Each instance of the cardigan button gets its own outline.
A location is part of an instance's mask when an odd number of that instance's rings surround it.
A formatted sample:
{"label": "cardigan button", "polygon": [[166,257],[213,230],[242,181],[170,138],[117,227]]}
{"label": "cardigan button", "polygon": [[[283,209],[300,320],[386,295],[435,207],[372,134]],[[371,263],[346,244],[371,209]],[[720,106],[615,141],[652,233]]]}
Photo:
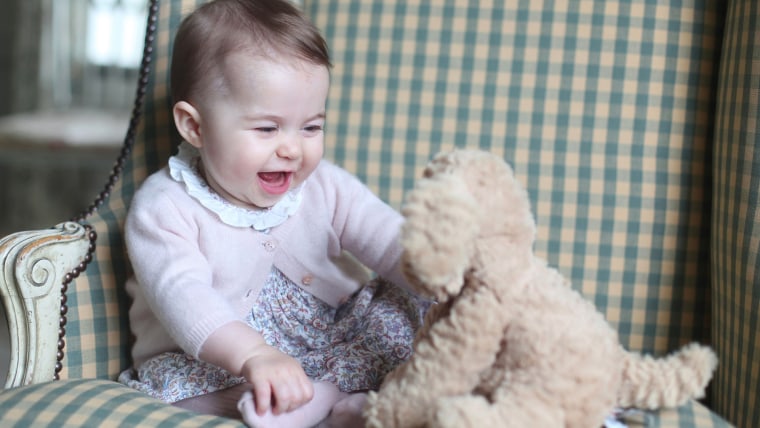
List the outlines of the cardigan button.
{"label": "cardigan button", "polygon": [[301,283],[305,286],[309,286],[312,284],[313,280],[313,276],[311,275],[306,275],[302,278]]}
{"label": "cardigan button", "polygon": [[273,252],[276,248],[276,242],[271,240],[266,241],[262,242],[262,245],[267,252]]}

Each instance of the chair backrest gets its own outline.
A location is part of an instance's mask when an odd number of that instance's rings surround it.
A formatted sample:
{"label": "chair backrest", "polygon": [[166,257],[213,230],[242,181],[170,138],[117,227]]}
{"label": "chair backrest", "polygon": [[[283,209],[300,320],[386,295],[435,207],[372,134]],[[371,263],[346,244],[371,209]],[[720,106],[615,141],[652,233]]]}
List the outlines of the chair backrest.
{"label": "chair backrest", "polygon": [[[325,34],[335,62],[329,103],[326,156],[360,177],[383,198],[397,208],[432,154],[458,146],[479,147],[504,155],[529,189],[539,225],[536,251],[564,273],[617,327],[625,346],[661,354],[689,340],[709,338],[709,284],[710,143],[722,13],[716,2],[641,2],[637,1],[557,2],[550,7],[541,2],[488,0],[386,0],[382,1],[306,0],[303,7]],[[88,220],[99,234],[95,259],[70,290],[67,348],[62,377],[113,377],[129,364],[128,303],[122,287],[129,272],[121,234],[126,210],[135,188],[150,173],[164,164],[177,141],[170,120],[167,85],[171,35],[183,15],[203,0],[172,0],[160,2],[152,48],[152,67],[136,142],[106,203]]]}
{"label": "chair backrest", "polygon": [[325,33],[334,61],[327,125],[327,155],[357,175],[397,208],[431,154],[458,146],[483,148],[503,155],[529,190],[538,224],[537,253],[556,267],[603,312],[620,333],[622,343],[634,349],[663,354],[690,340],[709,340],[709,232],[712,117],[723,14],[719,3],[707,1],[632,1],[558,2],[482,0],[389,0],[377,1],[307,0],[304,8]]}

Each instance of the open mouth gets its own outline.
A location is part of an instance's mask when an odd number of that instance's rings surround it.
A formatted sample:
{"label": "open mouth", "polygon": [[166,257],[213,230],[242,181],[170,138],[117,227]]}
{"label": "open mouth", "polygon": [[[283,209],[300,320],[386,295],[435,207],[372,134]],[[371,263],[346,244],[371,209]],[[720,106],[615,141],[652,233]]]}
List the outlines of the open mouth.
{"label": "open mouth", "polygon": [[277,195],[285,193],[289,190],[292,177],[292,172],[277,171],[275,172],[262,172],[258,174],[260,184],[263,190],[268,193]]}

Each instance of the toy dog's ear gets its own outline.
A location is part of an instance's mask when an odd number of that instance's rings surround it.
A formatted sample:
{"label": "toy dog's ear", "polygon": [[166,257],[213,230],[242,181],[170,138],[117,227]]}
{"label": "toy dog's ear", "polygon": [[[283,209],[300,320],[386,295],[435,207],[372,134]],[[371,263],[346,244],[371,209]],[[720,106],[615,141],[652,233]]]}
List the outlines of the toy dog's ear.
{"label": "toy dog's ear", "polygon": [[418,292],[431,295],[445,301],[449,295],[457,295],[462,286],[465,272],[470,268],[474,247],[474,242],[479,232],[480,224],[476,217],[478,207],[466,185],[459,176],[443,173],[431,175],[418,181],[415,189],[409,193],[401,213],[407,218],[402,228],[401,241],[404,251],[403,260],[405,273]]}

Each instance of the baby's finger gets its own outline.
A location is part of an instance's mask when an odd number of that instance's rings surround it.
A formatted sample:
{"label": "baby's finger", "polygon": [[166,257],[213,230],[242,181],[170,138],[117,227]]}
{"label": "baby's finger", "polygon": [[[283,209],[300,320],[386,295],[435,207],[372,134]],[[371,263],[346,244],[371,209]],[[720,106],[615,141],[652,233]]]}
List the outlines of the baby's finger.
{"label": "baby's finger", "polygon": [[253,384],[253,392],[255,400],[256,413],[261,416],[263,415],[272,408],[272,390],[269,382],[258,382]]}
{"label": "baby's finger", "polygon": [[294,399],[293,394],[288,385],[280,385],[274,392],[273,406],[272,409],[273,414],[277,415],[288,412],[294,409],[297,406],[294,406]]}
{"label": "baby's finger", "polygon": [[304,383],[299,376],[287,382],[279,385],[274,389],[273,410],[274,414],[286,413],[295,410],[311,400],[313,394],[311,382],[307,379]]}

